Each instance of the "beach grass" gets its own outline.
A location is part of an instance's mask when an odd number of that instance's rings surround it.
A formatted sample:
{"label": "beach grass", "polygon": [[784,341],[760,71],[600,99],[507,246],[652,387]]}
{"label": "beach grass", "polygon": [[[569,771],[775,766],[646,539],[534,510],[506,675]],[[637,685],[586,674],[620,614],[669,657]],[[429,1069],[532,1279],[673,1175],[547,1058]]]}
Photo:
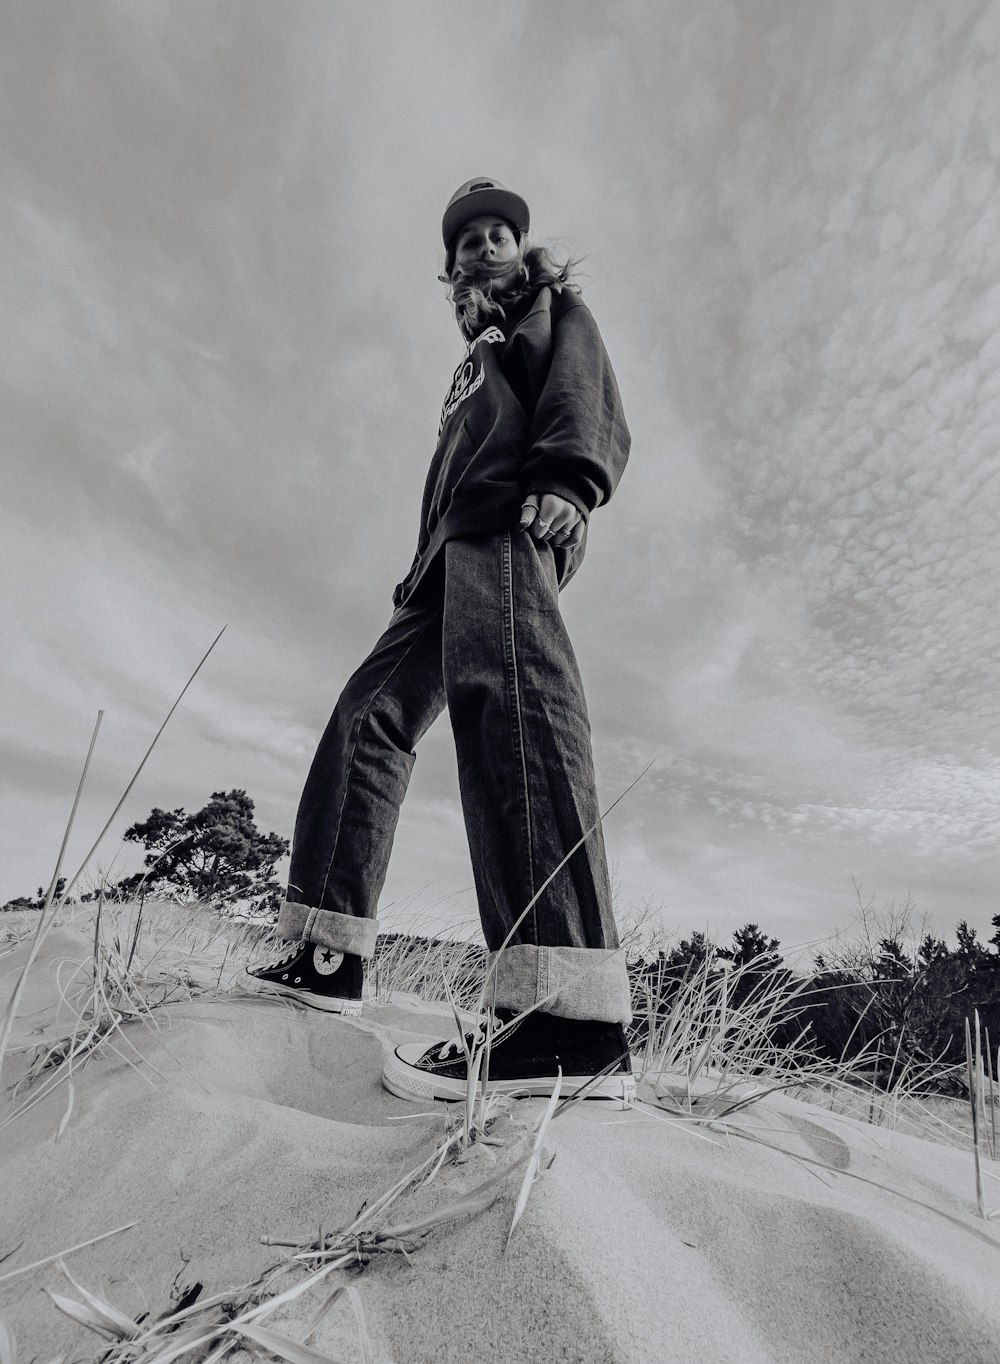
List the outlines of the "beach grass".
{"label": "beach grass", "polygon": [[[26,1276],[44,1263],[57,1263],[74,1296],[48,1289],[51,1304],[102,1339],[104,1364],[166,1364],[175,1359],[217,1360],[252,1345],[267,1357],[315,1363],[334,1360],[309,1343],[325,1316],[342,1297],[352,1305],[361,1357],[372,1354],[362,1305],[348,1285],[325,1282],[334,1271],[365,1266],[385,1255],[412,1258],[431,1235],[494,1206],[520,1172],[506,1239],[509,1248],[534,1184],[553,1159],[545,1143],[558,1116],[586,1097],[587,1086],[564,1098],[559,1084],[541,1112],[530,1106],[517,1121],[518,1100],[497,1095],[488,1082],[491,1049],[511,1024],[497,1026],[491,997],[496,965],[471,941],[409,934],[384,935],[371,969],[376,1008],[399,991],[449,1005],[467,1065],[466,1101],[455,1111],[422,1116],[443,1125],[422,1158],[345,1226],[289,1235],[261,1238],[283,1255],[251,1284],[203,1297],[193,1290],[158,1316],[126,1313],[72,1275],[64,1259],[91,1243],[84,1242],[0,1277]],[[24,913],[0,934],[0,956],[32,940],[0,1032],[0,1062],[19,1058],[19,1075],[8,1087],[12,1102],[0,1131],[63,1085],[66,1100],[55,1137],[61,1136],[73,1119],[75,1084],[95,1057],[108,1052],[140,1072],[151,1066],[140,1043],[145,1029],[162,1036],[158,1018],[179,1002],[245,995],[244,968],[251,957],[276,945],[273,925],[240,921],[205,905],[182,906],[148,898],[119,904],[104,894],[85,906],[68,898],[110,822],[59,899],[53,893],[96,737],[96,728],[49,893],[35,921]],[[847,1112],[852,1103],[868,1104],[868,1119],[893,1128],[931,1095],[934,1068],[897,1067],[893,1093],[877,1092],[868,1055],[835,1062],[817,1055],[799,1018],[809,986],[760,960],[721,970],[711,952],[679,981],[662,973],[639,976],[633,1014],[644,1024],[628,1037],[641,1108],[697,1128],[730,1130],[741,1112],[782,1091]],[[34,1033],[11,1044],[19,1003],[44,939],[57,924],[87,925],[89,954],[57,962],[58,1008]],[[976,1017],[967,1034],[969,1109],[978,1209],[987,1219],[984,1158],[995,1159],[995,1072]],[[446,1165],[477,1160],[491,1152],[490,1173],[455,1197],[443,1196],[433,1207],[407,1211],[407,1197],[431,1184]],[[264,1323],[289,1302],[321,1291],[325,1294],[304,1337],[296,1340]],[[0,1321],[0,1364],[17,1364],[15,1344]],[[525,907],[501,948],[502,953],[562,862]],[[961,1144],[966,1134],[941,1122],[935,1138]],[[132,789],[152,744],[125,793]]]}
{"label": "beach grass", "polygon": [[[539,1101],[524,1111],[521,1130],[512,1119],[520,1107],[479,1082],[490,1033],[469,1047],[468,1102],[422,1118],[432,1124],[427,1154],[346,1225],[305,1232],[264,1238],[283,1254],[260,1278],[224,1294],[209,1295],[139,1321],[65,1270],[67,1289],[49,1294],[52,1305],[90,1328],[105,1344],[107,1364],[226,1357],[242,1347],[289,1360],[335,1358],[266,1324],[284,1305],[304,1294],[340,1302],[342,1284],[331,1295],[330,1273],[371,1264],[386,1255],[412,1259],[430,1237],[511,1197],[508,1245],[534,1184],[550,1162],[552,1125],[569,1104],[559,1093],[538,1113]],[[667,1117],[706,1131],[729,1130],[745,1108],[781,1090],[866,1119],[872,1103],[871,1067],[835,1065],[816,1057],[793,1025],[803,997],[789,989],[787,973],[759,973],[749,991],[740,991],[741,969],[717,974],[710,961],[689,972],[680,986],[646,978],[635,999],[636,1016],[647,1024],[632,1061],[640,1084],[637,1111],[661,1110]],[[64,905],[57,921],[86,929],[90,955],[63,963],[60,993],[68,1027],[37,1048],[19,1083],[10,1122],[59,1082],[71,1091],[83,1068],[106,1048],[138,1068],[144,1065],[141,1035],[177,1002],[244,997],[243,966],[275,940],[270,925],[241,923],[205,906],[149,900],[144,903]],[[395,938],[391,947],[399,976],[386,976],[382,987],[391,994],[396,978],[418,996],[437,959],[440,983],[426,988],[427,999],[448,998],[457,960],[453,944],[417,941],[418,971]],[[477,1147],[499,1157],[499,1167],[457,1197],[443,1194],[430,1209],[406,1212],[408,1196],[431,1185],[445,1166],[476,1158]],[[970,1070],[982,1161],[992,1154],[991,1068],[976,1051],[970,1035]],[[902,1128],[930,1099],[914,1075],[912,1095],[901,1080],[891,1098],[882,1094],[878,1120],[886,1127]],[[0,951],[11,951],[31,935],[30,917],[23,914],[5,930]],[[942,1122],[921,1134],[970,1148],[968,1136]],[[779,1025],[791,1031],[793,1042],[777,1048],[772,1038]],[[977,1181],[984,1216],[986,1209],[986,1168]],[[59,1131],[72,1120],[72,1100],[68,1097]],[[365,1328],[355,1305],[359,1351]],[[479,973],[478,998],[483,999],[486,973]],[[465,1036],[456,1001],[455,1028]],[[476,977],[459,975],[470,992]]]}
{"label": "beach grass", "polygon": [[[68,1292],[47,1291],[53,1306],[112,1346],[102,1357],[109,1364],[144,1360],[164,1364],[175,1358],[222,1358],[240,1342],[253,1342],[284,1359],[331,1359],[309,1349],[307,1336],[298,1342],[261,1324],[298,1294],[315,1291],[333,1270],[364,1266],[383,1254],[411,1257],[431,1233],[494,1206],[518,1171],[523,1172],[511,1219],[510,1236],[522,1215],[530,1189],[548,1158],[543,1141],[553,1117],[570,1106],[557,1091],[539,1119],[520,1135],[514,1128],[497,1137],[496,1122],[510,1114],[515,1101],[488,1091],[462,1115],[450,1107],[432,1117],[446,1125],[426,1156],[344,1227],[292,1238],[264,1237],[265,1242],[289,1251],[257,1280],[234,1291],[186,1303],[151,1320],[130,1316],[73,1275],[64,1261],[70,1250],[51,1256],[67,1280]],[[69,964],[68,982],[59,991],[74,1021],[67,1035],[40,1048],[17,1087],[22,1100],[8,1120],[16,1120],[64,1079],[72,1096],[73,1077],[105,1047],[128,1060],[118,1035],[127,1025],[156,1026],[155,1010],[185,1000],[244,994],[237,972],[269,934],[265,928],[227,923],[202,905],[181,909],[169,903],[151,902],[141,905],[69,907],[68,920],[85,919],[92,950],[89,959]],[[396,1209],[409,1193],[430,1183],[448,1161],[469,1156],[477,1144],[504,1151],[500,1169],[458,1198],[443,1198],[432,1211],[401,1217]],[[73,1111],[70,1097],[58,1133],[64,1131]],[[130,1043],[134,1064],[141,1064],[141,1052]],[[363,1314],[358,1317],[359,1343],[364,1333]],[[231,964],[232,975],[220,970],[220,962]]]}

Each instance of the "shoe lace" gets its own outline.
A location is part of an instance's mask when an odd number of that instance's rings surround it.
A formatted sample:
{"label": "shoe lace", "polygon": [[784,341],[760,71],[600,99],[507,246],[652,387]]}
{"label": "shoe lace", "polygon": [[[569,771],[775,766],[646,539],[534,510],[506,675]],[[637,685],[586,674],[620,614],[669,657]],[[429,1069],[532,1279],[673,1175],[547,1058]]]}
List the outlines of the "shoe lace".
{"label": "shoe lace", "polygon": [[[468,1051],[472,1052],[486,1040],[489,1015],[479,1017],[474,1032],[464,1034],[465,1046]],[[438,1053],[439,1060],[446,1061],[453,1055],[464,1055],[462,1040],[452,1038],[444,1043]],[[502,1025],[502,1020],[493,1015],[493,1036],[495,1037]]]}
{"label": "shoe lace", "polygon": [[303,942],[298,942],[292,944],[283,952],[272,960],[267,961],[261,969],[271,970],[275,970],[291,962],[298,956],[301,951],[303,946]]}

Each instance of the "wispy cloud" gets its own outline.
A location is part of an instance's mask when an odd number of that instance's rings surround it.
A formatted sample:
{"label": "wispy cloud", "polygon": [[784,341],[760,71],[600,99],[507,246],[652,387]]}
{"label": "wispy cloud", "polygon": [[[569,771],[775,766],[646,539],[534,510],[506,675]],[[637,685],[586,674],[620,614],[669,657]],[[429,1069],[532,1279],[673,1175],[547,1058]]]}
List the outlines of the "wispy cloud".
{"label": "wispy cloud", "polygon": [[[1,157],[0,294],[8,324],[0,349],[5,412],[5,851],[0,897],[41,881],[96,707],[109,712],[92,798],[95,810],[138,754],[203,648],[225,621],[230,629],[156,758],[130,818],[156,804],[193,806],[224,785],[249,788],[265,825],[288,834],[313,745],[342,685],[388,621],[391,589],[409,565],[440,398],[460,345],[436,280],[440,207],[460,180],[484,170],[525,190],[538,234],[584,256],[585,287],[617,368],[635,444],[617,499],[594,518],[586,566],[562,601],[587,684],[601,792],[608,804],[653,757],[656,765],[607,823],[624,897],[661,897],[675,926],[755,918],[802,940],[850,913],[850,872],[923,896],[946,930],[960,913],[987,924],[1000,809],[997,688],[1000,491],[1000,193],[996,174],[1000,36],[994,9],[968,3],[898,16],[876,8],[625,3],[547,8],[544,41],[536,8],[441,1],[405,13],[390,4],[214,7],[59,7],[59,43],[41,9],[11,15],[0,64],[10,110]],[[385,894],[458,892],[470,879],[446,718],[424,739]]]}

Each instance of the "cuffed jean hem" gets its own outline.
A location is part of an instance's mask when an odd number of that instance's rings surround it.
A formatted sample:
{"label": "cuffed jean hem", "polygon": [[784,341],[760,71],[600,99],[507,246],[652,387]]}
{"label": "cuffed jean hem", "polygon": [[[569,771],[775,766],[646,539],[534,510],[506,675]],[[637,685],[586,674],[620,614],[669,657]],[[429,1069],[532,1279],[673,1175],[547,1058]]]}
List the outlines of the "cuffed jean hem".
{"label": "cuffed jean hem", "polygon": [[523,1010],[538,1004],[542,1011],[565,1018],[631,1024],[633,1014],[630,989],[623,950],[541,946],[518,944],[489,955],[489,969],[495,965],[495,998],[492,983],[487,988],[487,1002],[501,1008]]}
{"label": "cuffed jean hem", "polygon": [[313,942],[343,952],[370,959],[374,952],[377,934],[377,923],[376,919],[362,918],[285,901],[281,906],[277,926],[278,935],[288,940]]}

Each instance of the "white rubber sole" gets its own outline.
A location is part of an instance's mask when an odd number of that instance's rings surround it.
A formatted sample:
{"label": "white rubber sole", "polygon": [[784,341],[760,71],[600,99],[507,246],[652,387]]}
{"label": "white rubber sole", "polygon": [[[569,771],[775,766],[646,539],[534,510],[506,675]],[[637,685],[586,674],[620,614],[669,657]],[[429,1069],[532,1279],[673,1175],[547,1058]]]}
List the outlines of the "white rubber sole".
{"label": "white rubber sole", "polygon": [[[384,1087],[400,1098],[414,1102],[433,1100],[448,1102],[465,1101],[468,1084],[465,1079],[437,1075],[417,1068],[415,1063],[428,1049],[427,1043],[411,1043],[400,1046],[385,1056],[382,1079]],[[635,1080],[631,1073],[618,1072],[603,1077],[592,1085],[584,1098],[615,1101],[627,1108],[635,1102]],[[550,1097],[554,1090],[555,1082],[553,1076],[535,1079],[515,1080],[489,1080],[489,1088],[495,1092],[521,1097]],[[560,1097],[567,1098],[593,1078],[588,1075],[563,1075]]]}
{"label": "white rubber sole", "polygon": [[301,1005],[319,1011],[349,1017],[361,1016],[364,1000],[319,995],[299,987],[286,986],[251,976],[261,992],[288,998]]}

